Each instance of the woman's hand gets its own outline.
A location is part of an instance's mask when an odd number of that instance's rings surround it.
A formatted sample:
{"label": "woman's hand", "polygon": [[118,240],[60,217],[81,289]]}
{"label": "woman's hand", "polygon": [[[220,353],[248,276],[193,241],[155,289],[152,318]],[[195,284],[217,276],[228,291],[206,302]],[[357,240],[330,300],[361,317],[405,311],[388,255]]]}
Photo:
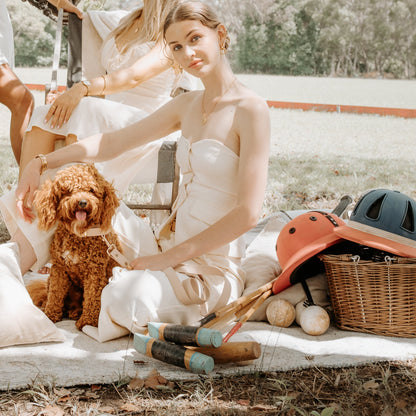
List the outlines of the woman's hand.
{"label": "woman's hand", "polygon": [[130,263],[131,268],[137,270],[146,270],[160,271],[164,270],[169,267],[173,267],[176,265],[169,256],[169,252],[159,254],[155,255],[138,257]]}
{"label": "woman's hand", "polygon": [[83,19],[83,15],[82,11],[77,8],[71,1],[67,0],[48,0],[48,2],[58,8],[62,8],[66,11],[73,13],[77,15],[79,19]]}
{"label": "woman's hand", "polygon": [[61,128],[63,124],[67,122],[71,116],[74,110],[81,100],[86,94],[86,87],[81,83],[76,83],[68,90],[64,93],[58,96],[53,102],[45,118],[44,123],[47,124],[50,120],[50,124],[52,128],[56,127]]}
{"label": "woman's hand", "polygon": [[16,202],[16,207],[19,214],[25,221],[31,223],[35,217],[32,207],[35,191],[39,188],[40,180],[41,161],[38,159],[34,159],[28,163],[22,174],[15,192]]}

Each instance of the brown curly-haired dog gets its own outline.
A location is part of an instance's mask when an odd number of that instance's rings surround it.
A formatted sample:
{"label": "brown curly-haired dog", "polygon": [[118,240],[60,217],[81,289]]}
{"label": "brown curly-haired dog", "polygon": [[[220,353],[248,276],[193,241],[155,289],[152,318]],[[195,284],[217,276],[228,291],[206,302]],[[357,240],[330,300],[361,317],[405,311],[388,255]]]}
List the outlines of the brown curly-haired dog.
{"label": "brown curly-haired dog", "polygon": [[[52,265],[47,285],[47,298],[44,307],[45,314],[54,322],[60,321],[66,312],[69,318],[77,320],[76,325],[79,330],[86,325],[97,326],[101,303],[101,293],[112,274],[112,268],[118,265],[107,253],[108,246],[101,235],[85,236],[92,227],[100,229],[109,243],[114,245],[121,253],[121,248],[117,235],[112,231],[111,220],[119,203],[113,186],[105,180],[92,164],[75,164],[60,170],[56,175],[53,181],[47,180],[36,194],[34,202],[39,221],[38,228],[48,230],[57,223],[57,227],[50,247],[51,261]],[[33,292],[40,289],[33,286]]]}

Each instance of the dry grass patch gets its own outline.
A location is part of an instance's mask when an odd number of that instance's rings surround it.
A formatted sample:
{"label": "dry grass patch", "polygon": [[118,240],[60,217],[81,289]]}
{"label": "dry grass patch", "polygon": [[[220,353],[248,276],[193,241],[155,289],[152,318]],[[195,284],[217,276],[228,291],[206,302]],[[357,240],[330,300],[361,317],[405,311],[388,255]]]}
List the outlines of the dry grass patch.
{"label": "dry grass patch", "polygon": [[30,389],[18,392],[5,392],[0,394],[0,413],[6,415],[41,415],[45,416],[70,415],[84,416],[101,415],[180,415],[184,416],[199,415],[253,415],[328,416],[332,415],[353,416],[371,416],[414,415],[416,411],[416,379],[413,363],[379,363],[360,367],[333,369],[315,368],[285,372],[259,373],[248,375],[240,375],[217,379],[202,376],[198,381],[172,383],[172,387],[168,389],[141,387],[132,390],[128,384],[118,385],[101,385],[61,388],[34,386]]}

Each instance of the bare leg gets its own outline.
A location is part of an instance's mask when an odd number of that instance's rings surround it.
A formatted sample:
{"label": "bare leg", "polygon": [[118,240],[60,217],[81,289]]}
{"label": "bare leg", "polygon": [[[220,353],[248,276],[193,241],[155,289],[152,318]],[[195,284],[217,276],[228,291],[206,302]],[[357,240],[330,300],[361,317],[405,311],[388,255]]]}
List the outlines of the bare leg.
{"label": "bare leg", "polygon": [[77,140],[77,136],[72,134],[68,134],[67,138],[66,139],[65,145],[67,146],[76,142]]}
{"label": "bare leg", "polygon": [[11,112],[10,139],[13,153],[18,164],[20,161],[23,135],[29,122],[34,106],[34,97],[21,81],[11,69],[8,64],[4,64],[0,66],[0,102],[8,107]]}
{"label": "bare leg", "polygon": [[14,242],[18,244],[19,248],[20,256],[20,267],[23,276],[37,260],[36,255],[31,245],[22,232],[19,229],[14,236],[10,240],[10,242]]}
{"label": "bare leg", "polygon": [[26,132],[24,136],[21,155],[19,176],[26,166],[36,155],[41,153],[46,154],[51,152],[55,150],[55,141],[60,138],[66,138],[63,136],[59,136],[54,133],[43,130],[37,127],[33,127],[31,131]]}

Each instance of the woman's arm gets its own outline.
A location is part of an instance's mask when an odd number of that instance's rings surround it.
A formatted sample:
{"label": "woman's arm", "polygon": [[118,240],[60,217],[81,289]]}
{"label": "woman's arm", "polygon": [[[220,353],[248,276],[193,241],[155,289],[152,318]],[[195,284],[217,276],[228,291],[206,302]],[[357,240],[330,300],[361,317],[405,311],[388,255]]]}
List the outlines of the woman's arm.
{"label": "woman's arm", "polygon": [[[112,159],[129,150],[163,137],[179,129],[181,124],[180,116],[187,101],[187,94],[183,94],[169,102],[147,117],[120,130],[108,133],[95,135],[55,151],[44,156],[48,169],[58,168],[66,164],[76,162],[98,162]],[[38,157],[28,163],[21,176],[15,195],[18,202],[17,207],[22,218],[29,222],[33,221],[33,214],[31,208],[35,192],[39,187],[42,162]]]}
{"label": "woman's arm", "polygon": [[236,122],[240,139],[240,163],[237,188],[238,192],[237,204],[235,208],[214,224],[195,236],[165,252],[154,256],[139,257],[132,262],[132,268],[139,269],[162,270],[168,267],[173,267],[180,263],[212,251],[230,242],[245,233],[257,224],[262,207],[267,179],[270,139],[270,125],[269,110],[266,103],[259,99],[253,97],[238,110]]}
{"label": "woman's arm", "polygon": [[60,127],[68,121],[74,110],[84,96],[93,96],[108,95],[124,91],[131,89],[163,72],[172,66],[172,61],[168,57],[166,49],[160,41],[145,55],[139,59],[130,67],[113,72],[109,74],[94,78],[86,82],[79,82],[75,84],[63,94],[57,97],[50,108],[45,118],[45,124],[50,121],[51,127]]}
{"label": "woman's arm", "polygon": [[48,0],[49,3],[53,5],[57,8],[62,8],[67,11],[73,13],[77,15],[79,19],[83,19],[83,14],[81,10],[76,7],[70,0]]}
{"label": "woman's arm", "polygon": [[[173,60],[168,58],[169,51],[162,42],[158,42],[148,53],[138,60],[131,66],[125,69],[121,69],[106,75],[106,83],[104,91],[106,95],[115,93],[131,89],[169,69],[172,65]],[[102,86],[104,86],[103,78],[99,76],[98,80],[99,84],[96,93],[94,89],[94,83],[96,79],[91,80],[91,85],[92,91],[90,95],[102,92]]]}

